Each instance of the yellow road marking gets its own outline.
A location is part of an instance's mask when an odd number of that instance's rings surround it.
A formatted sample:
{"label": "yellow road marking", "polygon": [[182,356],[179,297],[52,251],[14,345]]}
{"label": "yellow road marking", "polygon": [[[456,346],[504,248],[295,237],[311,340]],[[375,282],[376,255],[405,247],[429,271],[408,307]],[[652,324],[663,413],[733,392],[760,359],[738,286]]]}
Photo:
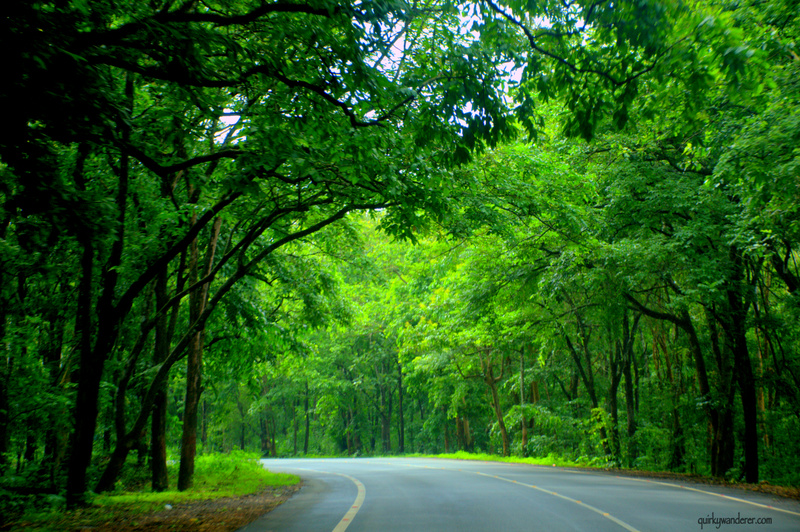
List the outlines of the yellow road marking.
{"label": "yellow road marking", "polygon": [[344,532],[350,524],[364,502],[366,493],[365,486],[357,479],[348,475],[337,473],[333,473],[349,479],[357,486],[357,496],[352,506],[333,530],[333,532]]}
{"label": "yellow road marking", "polygon": [[333,532],[344,532],[348,527],[364,502],[366,494],[365,486],[357,479],[351,476],[345,474],[320,470],[307,468],[293,468],[297,469],[332,475],[337,475],[348,479],[356,485],[357,489],[357,496],[350,508],[333,530]]}

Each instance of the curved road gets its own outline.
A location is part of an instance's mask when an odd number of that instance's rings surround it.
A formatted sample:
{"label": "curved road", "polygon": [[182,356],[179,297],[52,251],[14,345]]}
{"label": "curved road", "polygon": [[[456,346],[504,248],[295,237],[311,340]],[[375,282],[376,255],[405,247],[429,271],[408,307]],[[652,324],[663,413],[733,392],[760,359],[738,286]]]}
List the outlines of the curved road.
{"label": "curved road", "polygon": [[275,532],[454,531],[461,532],[494,531],[674,531],[713,530],[783,532],[800,532],[800,502],[723,487],[621,477],[606,473],[502,463],[408,458],[376,458],[372,459],[284,459],[262,460],[270,471],[296,473],[304,479],[304,486],[292,499],[244,528],[239,532]]}

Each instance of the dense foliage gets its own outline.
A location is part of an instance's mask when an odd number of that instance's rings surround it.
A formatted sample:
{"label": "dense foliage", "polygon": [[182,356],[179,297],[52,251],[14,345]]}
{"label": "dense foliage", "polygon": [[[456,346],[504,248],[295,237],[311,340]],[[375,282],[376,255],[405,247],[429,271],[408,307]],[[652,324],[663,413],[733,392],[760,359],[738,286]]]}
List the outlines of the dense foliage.
{"label": "dense foliage", "polygon": [[180,458],[179,490],[191,486],[196,452],[240,448],[272,454],[358,454],[468,450],[536,456],[551,454],[587,462],[699,472],[735,480],[797,482],[800,430],[800,271],[796,263],[800,234],[800,106],[799,7],[789,1],[463,2],[337,2],[15,0],[3,6],[5,124],[0,135],[0,472],[10,492],[65,492],[70,506],[85,503],[85,492],[112,490],[124,467],[149,467],[153,490],[167,489],[167,453]]}

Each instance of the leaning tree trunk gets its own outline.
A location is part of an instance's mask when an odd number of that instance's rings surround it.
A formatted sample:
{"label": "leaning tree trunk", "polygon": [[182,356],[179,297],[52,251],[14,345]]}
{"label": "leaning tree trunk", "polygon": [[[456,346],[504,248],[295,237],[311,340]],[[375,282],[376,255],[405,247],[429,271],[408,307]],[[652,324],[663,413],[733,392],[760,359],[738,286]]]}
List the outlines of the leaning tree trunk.
{"label": "leaning tree trunk", "polygon": [[503,456],[509,456],[510,449],[508,432],[505,424],[497,387],[497,383],[502,380],[503,372],[501,369],[501,376],[494,377],[492,358],[491,354],[484,360],[482,357],[481,362],[483,367],[484,381],[490,389],[492,400],[492,404],[501,434],[503,449]]}

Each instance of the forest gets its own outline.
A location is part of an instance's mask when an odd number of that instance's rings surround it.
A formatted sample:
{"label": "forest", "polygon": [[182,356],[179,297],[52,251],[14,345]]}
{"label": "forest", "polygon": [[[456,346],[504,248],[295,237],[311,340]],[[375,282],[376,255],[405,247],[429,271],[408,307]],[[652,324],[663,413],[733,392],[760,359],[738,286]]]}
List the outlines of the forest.
{"label": "forest", "polygon": [[3,3],[0,153],[0,498],[39,493],[62,493],[69,508],[86,505],[93,494],[113,490],[126,469],[144,470],[154,491],[167,489],[168,463],[179,462],[178,489],[191,488],[197,455],[245,450],[272,456],[359,456],[463,451],[522,457],[551,457],[594,466],[694,473],[735,482],[800,484],[800,53],[800,4],[795,0],[359,0],[344,3],[326,0],[8,0]]}

